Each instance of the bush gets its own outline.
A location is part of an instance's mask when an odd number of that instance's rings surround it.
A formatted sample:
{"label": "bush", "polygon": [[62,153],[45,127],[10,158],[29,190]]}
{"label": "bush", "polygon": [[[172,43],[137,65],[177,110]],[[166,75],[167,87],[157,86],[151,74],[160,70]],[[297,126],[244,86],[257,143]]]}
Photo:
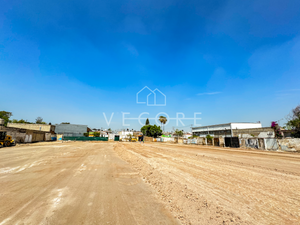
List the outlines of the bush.
{"label": "bush", "polygon": [[205,137],[209,140],[212,140],[214,138],[212,136],[208,135]]}

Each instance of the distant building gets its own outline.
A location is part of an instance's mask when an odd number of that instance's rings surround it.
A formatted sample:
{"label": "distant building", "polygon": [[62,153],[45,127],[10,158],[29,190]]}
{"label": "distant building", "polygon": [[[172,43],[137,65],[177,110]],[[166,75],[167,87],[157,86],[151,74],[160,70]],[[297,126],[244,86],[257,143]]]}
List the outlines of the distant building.
{"label": "distant building", "polygon": [[56,124],[55,127],[55,132],[58,134],[63,134],[64,136],[79,137],[84,136],[84,133],[86,133],[88,129],[87,125],[68,124],[67,124]]}
{"label": "distant building", "polygon": [[202,137],[206,137],[207,135],[216,136],[221,136],[225,137],[226,136],[228,137],[233,136],[233,130],[246,129],[262,128],[262,127],[261,123],[254,123],[246,122],[243,122],[239,123],[230,123],[213,125],[196,127],[193,127],[192,130],[193,135],[196,135]]}
{"label": "distant building", "polygon": [[187,139],[193,135],[190,133],[184,133],[183,136],[183,138]]}
{"label": "distant building", "polygon": [[133,132],[129,131],[122,131],[118,132],[118,134],[121,139],[126,138],[130,135],[134,136],[133,135]]}

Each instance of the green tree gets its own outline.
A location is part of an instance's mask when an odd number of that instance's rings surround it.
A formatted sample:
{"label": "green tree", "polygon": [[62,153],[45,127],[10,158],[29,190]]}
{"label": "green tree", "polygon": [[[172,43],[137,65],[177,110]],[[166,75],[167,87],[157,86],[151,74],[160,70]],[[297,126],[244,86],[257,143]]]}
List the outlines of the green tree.
{"label": "green tree", "polygon": [[141,132],[142,132],[144,136],[146,136],[150,137],[151,136],[150,131],[151,125],[146,125],[141,128]]}
{"label": "green tree", "polygon": [[43,122],[43,118],[41,117],[37,117],[36,120],[36,124],[45,124],[47,123]]}
{"label": "green tree", "polygon": [[94,137],[100,137],[100,132],[94,132]]}
{"label": "green tree", "polygon": [[157,138],[158,136],[162,135],[162,131],[160,127],[160,126],[155,125],[151,126],[150,124],[151,128],[150,126],[150,131],[151,137]]}
{"label": "green tree", "polygon": [[0,118],[4,119],[4,126],[7,126],[7,123],[11,121],[9,119],[12,115],[12,113],[10,112],[4,111],[0,111]]}
{"label": "green tree", "polygon": [[150,125],[150,124],[148,117],[145,123],[145,125]]}
{"label": "green tree", "polygon": [[291,115],[289,120],[286,125],[292,129],[293,130],[295,130],[292,133],[293,137],[298,138],[300,138],[300,105],[297,106],[297,107],[292,110],[292,115]]}
{"label": "green tree", "polygon": [[177,137],[179,137],[183,136],[183,131],[181,130],[176,129],[174,133]]}
{"label": "green tree", "polygon": [[89,132],[88,134],[87,132],[83,134],[85,137],[89,137]]}
{"label": "green tree", "polygon": [[214,138],[208,134],[207,137],[206,135],[207,140],[212,140]]}
{"label": "green tree", "polygon": [[25,124],[30,123],[28,122],[23,119],[20,120],[14,119],[13,118],[12,123],[27,123]]}
{"label": "green tree", "polygon": [[142,131],[143,135],[150,137],[155,137],[155,138],[161,135],[162,134],[162,130],[161,130],[160,126],[154,125],[146,125],[141,128],[141,133]]}
{"label": "green tree", "polygon": [[199,137],[199,136],[193,134],[190,138],[189,136],[188,139],[193,139]]}

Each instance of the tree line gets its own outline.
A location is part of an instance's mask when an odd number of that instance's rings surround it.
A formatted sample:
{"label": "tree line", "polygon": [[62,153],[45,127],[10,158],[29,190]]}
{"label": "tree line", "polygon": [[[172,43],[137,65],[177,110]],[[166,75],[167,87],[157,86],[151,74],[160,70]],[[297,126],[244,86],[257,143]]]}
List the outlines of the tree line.
{"label": "tree line", "polygon": [[7,126],[7,123],[17,123],[34,124],[46,124],[48,123],[44,122],[42,117],[37,117],[35,121],[36,122],[30,122],[26,120],[22,119],[19,120],[15,119],[9,120],[11,119],[9,118],[13,116],[12,112],[2,111],[0,111],[0,119],[1,117],[4,121],[4,126]]}

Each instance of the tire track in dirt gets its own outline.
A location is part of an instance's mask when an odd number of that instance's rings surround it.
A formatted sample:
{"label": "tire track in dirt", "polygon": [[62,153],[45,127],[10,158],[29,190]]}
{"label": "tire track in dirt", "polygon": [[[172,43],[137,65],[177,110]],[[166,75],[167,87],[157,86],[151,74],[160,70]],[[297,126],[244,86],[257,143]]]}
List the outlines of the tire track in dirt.
{"label": "tire track in dirt", "polygon": [[151,158],[144,157],[134,153],[134,149],[125,145],[119,144],[115,146],[115,150],[119,156],[131,164],[138,171],[139,171],[146,183],[150,184],[157,192],[157,196],[166,203],[167,207],[177,219],[178,218],[182,224],[251,224],[250,222],[244,221],[232,211],[226,210],[222,207],[207,199],[203,193],[195,191],[194,184],[186,180],[185,174],[180,175],[176,169],[162,168],[163,166],[160,162],[156,161]]}
{"label": "tire track in dirt", "polygon": [[[68,142],[57,147],[57,142],[46,146],[41,145],[39,154],[35,154],[37,148],[21,147],[14,152],[14,148],[0,151],[0,155],[10,155],[3,163],[6,168],[25,168],[18,173],[17,169],[10,172],[0,174],[0,195],[1,199],[0,212],[0,225],[13,224],[75,224],[122,224],[126,225],[143,224],[178,224],[178,222],[155,196],[151,187],[145,184],[137,172],[126,162],[119,158],[113,150],[114,143],[104,142],[99,143],[79,142]],[[13,155],[24,159],[16,163]],[[48,163],[38,163],[44,160]],[[1,172],[4,169],[0,167]]]}
{"label": "tire track in dirt", "polygon": [[[233,156],[231,160],[223,159],[220,153],[214,157],[201,156],[201,150],[194,149],[192,153],[182,148],[181,153],[178,147],[173,150],[169,146],[163,147],[152,146],[148,144],[142,145],[126,143],[120,143],[115,147],[115,151],[125,160],[132,164],[141,174],[144,178],[146,182],[156,189],[158,194],[161,198],[168,206],[170,211],[185,224],[191,223],[193,224],[222,223],[227,224],[231,223],[276,224],[298,224],[300,212],[298,207],[300,198],[298,189],[300,182],[299,176],[294,173],[290,174],[251,164],[244,161],[237,156]],[[210,204],[210,209],[216,209],[209,211],[199,207],[199,200]],[[221,209],[226,216],[221,216],[217,212]],[[198,214],[205,217],[206,220],[197,217]],[[180,195],[180,191],[185,194]],[[253,157],[250,153],[249,158]]]}

